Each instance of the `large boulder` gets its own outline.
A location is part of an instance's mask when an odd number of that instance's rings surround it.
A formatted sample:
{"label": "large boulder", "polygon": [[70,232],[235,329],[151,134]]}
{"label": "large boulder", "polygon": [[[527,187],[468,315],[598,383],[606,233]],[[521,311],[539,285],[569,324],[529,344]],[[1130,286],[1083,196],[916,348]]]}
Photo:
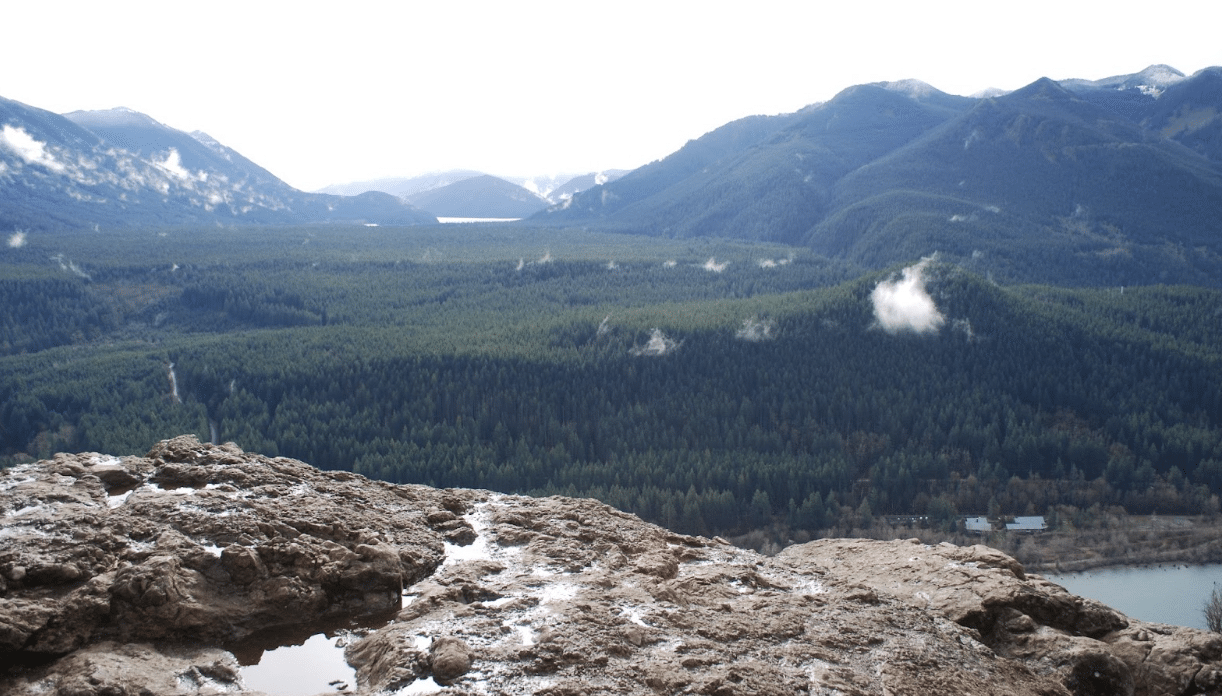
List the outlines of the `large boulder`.
{"label": "large boulder", "polygon": [[442,562],[445,536],[428,523],[428,513],[441,509],[442,493],[428,488],[381,485],[345,472],[324,472],[297,461],[246,454],[234,446],[206,445],[189,436],[159,443],[146,457],[113,458],[95,454],[58,455],[53,460],[6,471],[0,479],[0,511],[4,544],[0,548],[0,656],[15,653],[62,654],[98,640],[231,642],[259,630],[341,616],[356,616],[397,611],[402,588],[426,577]]}

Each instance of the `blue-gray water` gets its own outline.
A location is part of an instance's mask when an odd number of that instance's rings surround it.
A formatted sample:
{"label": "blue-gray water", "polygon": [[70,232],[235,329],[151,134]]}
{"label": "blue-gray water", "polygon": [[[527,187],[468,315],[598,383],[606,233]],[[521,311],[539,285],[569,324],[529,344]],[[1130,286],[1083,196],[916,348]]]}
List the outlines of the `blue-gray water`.
{"label": "blue-gray water", "polygon": [[1103,602],[1129,616],[1147,621],[1206,629],[1203,606],[1210,596],[1215,582],[1222,583],[1222,563],[1208,565],[1107,568],[1078,573],[1060,574],[1046,574],[1046,578],[1066,588],[1071,593]]}

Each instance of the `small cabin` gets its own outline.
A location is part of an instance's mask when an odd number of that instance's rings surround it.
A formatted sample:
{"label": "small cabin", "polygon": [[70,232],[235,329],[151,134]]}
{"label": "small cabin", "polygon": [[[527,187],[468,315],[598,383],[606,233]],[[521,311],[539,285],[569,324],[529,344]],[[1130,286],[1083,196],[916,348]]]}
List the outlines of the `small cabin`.
{"label": "small cabin", "polygon": [[964,521],[964,527],[967,532],[988,532],[992,531],[992,526],[987,517],[980,516],[974,517],[966,517]]}
{"label": "small cabin", "polygon": [[1013,522],[1006,524],[1006,531],[1035,532],[1045,531],[1046,527],[1045,518],[1042,516],[1016,516]]}

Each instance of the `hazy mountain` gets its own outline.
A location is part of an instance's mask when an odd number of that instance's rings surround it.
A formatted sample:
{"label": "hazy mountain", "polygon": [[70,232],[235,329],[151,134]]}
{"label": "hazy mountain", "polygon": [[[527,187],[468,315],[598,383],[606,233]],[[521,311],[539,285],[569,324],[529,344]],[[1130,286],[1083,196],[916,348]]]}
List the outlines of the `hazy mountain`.
{"label": "hazy mountain", "polygon": [[516,176],[502,176],[501,178],[521,186],[554,204],[567,199],[575,193],[609,181],[617,180],[630,170],[605,170],[582,174],[562,173],[550,175],[539,175],[526,177]]}
{"label": "hazy mountain", "polygon": [[[319,192],[343,195],[354,195],[368,191],[380,191],[404,198],[488,174],[473,170],[449,170],[410,177],[394,177],[331,185],[319,190]],[[564,174],[523,177],[504,176],[499,178],[522,187],[552,203],[557,203],[570,197],[573,193],[620,178],[628,170],[609,170],[580,175]]]}
{"label": "hazy mountain", "polygon": [[550,202],[531,191],[503,179],[487,175],[467,179],[441,187],[408,196],[406,201],[439,217],[502,218],[518,218],[527,217],[545,208]]}
{"label": "hazy mountain", "polygon": [[390,196],[377,195],[354,198],[302,193],[244,157],[202,133],[188,134],[168,127],[143,114],[126,109],[72,113],[62,116],[0,97],[0,184],[6,193],[0,200],[0,228],[34,229],[98,225],[115,226],[170,224],[273,224],[325,222],[408,224],[435,222],[435,218]]}
{"label": "hazy mountain", "polygon": [[786,116],[749,118],[725,125],[667,157],[537,215],[534,219],[672,237],[711,236],[771,240],[802,244],[829,255],[880,267],[940,252],[1004,277],[1073,283],[1210,282],[1222,276],[1222,243],[1215,223],[1222,208],[1222,170],[1218,166],[1222,136],[1222,69],[1208,69],[1188,78],[1160,65],[1133,75],[1071,83],[1072,90],[1047,78],[998,97],[976,99],[950,96],[915,80],[850,87],[829,101]]}
{"label": "hazy mountain", "polygon": [[340,195],[356,195],[370,191],[381,191],[402,198],[449,185],[463,180],[485,175],[484,172],[472,170],[448,170],[443,172],[437,172],[411,177],[393,177],[330,185],[319,190],[318,192]]}
{"label": "hazy mountain", "polygon": [[552,188],[546,196],[553,204],[569,199],[575,194],[602,184],[608,183],[617,180],[627,174],[630,170],[612,169],[575,176]]}

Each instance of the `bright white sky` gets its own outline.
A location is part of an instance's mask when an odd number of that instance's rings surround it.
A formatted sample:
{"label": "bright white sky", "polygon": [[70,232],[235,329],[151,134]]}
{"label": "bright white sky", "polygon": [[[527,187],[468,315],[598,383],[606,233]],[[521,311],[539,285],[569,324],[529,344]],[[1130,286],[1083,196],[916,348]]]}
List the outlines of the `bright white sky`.
{"label": "bright white sky", "polygon": [[1015,89],[1042,77],[1100,79],[1163,62],[1187,74],[1222,62],[1222,2],[1169,0],[1131,11],[1111,2],[1029,0],[1006,3],[925,0],[837,2],[610,0],[604,2],[431,0],[394,2],[241,0],[72,2],[39,0],[0,6],[0,95],[55,112],[128,106],[181,131],[203,130],[300,189],[312,190],[334,183],[468,167],[503,176],[586,172],[610,168],[630,169],[665,156],[708,131],[742,116],[791,112],[858,83],[918,78],[952,94],[971,94],[989,87]]}

